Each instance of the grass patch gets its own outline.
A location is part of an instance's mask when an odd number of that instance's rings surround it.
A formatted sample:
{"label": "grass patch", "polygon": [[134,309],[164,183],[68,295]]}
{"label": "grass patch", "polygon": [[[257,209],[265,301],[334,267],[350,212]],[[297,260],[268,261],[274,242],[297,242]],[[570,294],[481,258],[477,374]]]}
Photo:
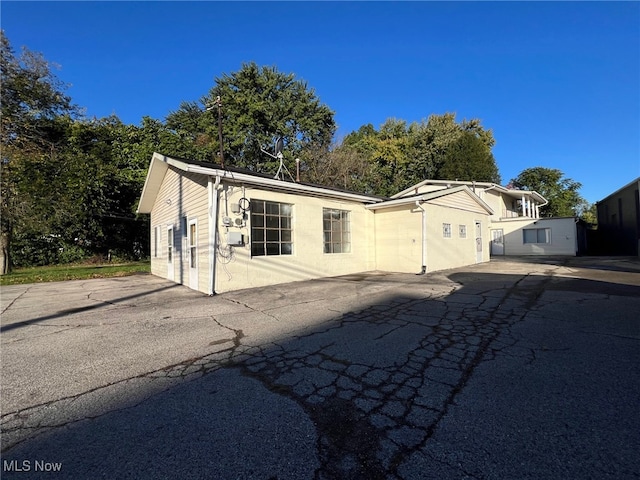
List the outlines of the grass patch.
{"label": "grass patch", "polygon": [[150,262],[135,262],[129,263],[88,265],[78,264],[22,268],[16,269],[9,274],[0,276],[0,285],[9,285],[46,282],[99,278],[118,277],[146,273],[150,273]]}

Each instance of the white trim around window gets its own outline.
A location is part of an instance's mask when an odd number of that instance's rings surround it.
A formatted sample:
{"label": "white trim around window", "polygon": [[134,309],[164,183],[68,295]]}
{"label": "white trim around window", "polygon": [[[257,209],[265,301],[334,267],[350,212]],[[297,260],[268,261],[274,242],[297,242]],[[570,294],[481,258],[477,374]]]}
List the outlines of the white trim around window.
{"label": "white trim around window", "polygon": [[323,250],[324,254],[351,253],[350,217],[350,212],[345,210],[323,208],[323,242],[324,246]]}
{"label": "white trim around window", "polygon": [[523,244],[551,244],[551,228],[532,228],[530,229],[523,229]]}

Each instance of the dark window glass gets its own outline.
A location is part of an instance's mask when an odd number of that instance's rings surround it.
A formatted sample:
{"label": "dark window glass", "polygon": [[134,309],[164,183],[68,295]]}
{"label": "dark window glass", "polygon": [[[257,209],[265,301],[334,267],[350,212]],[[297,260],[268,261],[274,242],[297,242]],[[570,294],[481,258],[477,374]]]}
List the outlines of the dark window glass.
{"label": "dark window glass", "polygon": [[252,256],[276,255],[292,255],[292,228],[291,230],[292,205],[261,200],[252,199],[250,204],[251,206],[251,250]]}

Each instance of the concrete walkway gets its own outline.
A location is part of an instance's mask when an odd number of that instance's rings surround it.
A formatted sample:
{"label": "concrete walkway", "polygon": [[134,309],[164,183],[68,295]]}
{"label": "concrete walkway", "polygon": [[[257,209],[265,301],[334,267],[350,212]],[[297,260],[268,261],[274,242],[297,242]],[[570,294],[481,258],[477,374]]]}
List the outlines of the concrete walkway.
{"label": "concrete walkway", "polygon": [[2,287],[2,474],[8,478],[237,478],[256,479],[429,478],[637,478],[640,472],[640,420],[636,406],[640,395],[640,262],[635,258],[526,258],[496,260],[483,265],[422,275],[372,273],[261,288],[208,297],[151,276]]}

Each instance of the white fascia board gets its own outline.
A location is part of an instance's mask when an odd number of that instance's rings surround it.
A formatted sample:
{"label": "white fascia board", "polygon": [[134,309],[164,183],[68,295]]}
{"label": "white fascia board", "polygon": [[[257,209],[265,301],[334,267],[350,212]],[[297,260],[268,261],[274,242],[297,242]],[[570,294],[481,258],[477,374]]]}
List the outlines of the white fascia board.
{"label": "white fascia board", "polygon": [[404,197],[366,206],[367,209],[375,210],[413,204],[417,202],[428,202],[433,199],[459,192],[465,192],[477,203],[491,215],[494,213],[493,209],[485,202],[470,190],[466,185],[453,188],[440,190],[410,197]]}
{"label": "white fascia board", "polygon": [[511,189],[507,189],[503,187],[499,186],[495,189],[510,196],[517,199],[521,199],[523,195],[527,197],[532,197],[536,201],[540,202],[540,206],[544,206],[549,202],[542,195],[535,191],[523,190]]}
{"label": "white fascia board", "polygon": [[440,186],[455,185],[456,187],[461,186],[469,186],[473,187],[474,185],[479,188],[487,188],[496,185],[492,183],[486,182],[462,181],[454,180],[434,180],[428,179],[420,182],[402,191],[391,196],[390,198],[393,199],[406,196],[416,189],[426,185],[438,185]]}
{"label": "white fascia board", "polygon": [[219,176],[224,180],[229,182],[249,184],[254,185],[301,194],[301,193],[348,200],[364,203],[371,203],[380,202],[379,198],[369,196],[355,193],[335,191],[319,187],[287,182],[281,180],[255,176],[246,174],[188,164],[178,162],[187,167],[184,171],[212,176]]}
{"label": "white fascia board", "polygon": [[149,167],[136,213],[139,214],[150,214],[159,191],[166,172],[168,168],[167,158],[157,153],[154,153]]}
{"label": "white fascia board", "polygon": [[416,203],[416,201],[421,202],[426,202],[424,195],[418,195],[416,196],[399,198],[370,205],[368,205],[364,208],[372,210],[377,210],[387,208],[394,208],[392,207],[407,205]]}
{"label": "white fascia board", "polygon": [[137,213],[151,213],[154,204],[165,174],[170,165],[182,171],[211,176],[220,177],[228,182],[249,184],[293,193],[313,195],[352,201],[369,204],[379,202],[379,198],[366,195],[348,192],[343,192],[312,186],[287,182],[281,180],[255,176],[249,174],[237,173],[222,169],[212,168],[195,165],[160,154],[156,152],[153,155],[147,175],[138,207]]}

